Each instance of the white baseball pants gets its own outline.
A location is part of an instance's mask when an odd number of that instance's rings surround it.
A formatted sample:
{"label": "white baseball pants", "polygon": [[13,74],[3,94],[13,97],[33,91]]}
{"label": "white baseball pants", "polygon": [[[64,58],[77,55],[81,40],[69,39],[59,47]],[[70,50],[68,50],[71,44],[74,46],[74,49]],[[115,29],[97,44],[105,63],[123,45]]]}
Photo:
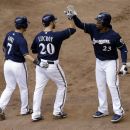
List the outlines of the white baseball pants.
{"label": "white baseball pants", "polygon": [[56,62],[53,64],[49,64],[49,67],[47,68],[42,68],[38,66],[36,66],[36,83],[33,99],[33,110],[32,119],[39,118],[37,117],[41,116],[41,106],[42,98],[44,91],[44,89],[47,84],[47,83],[49,80],[50,79],[55,82],[56,86],[57,84],[57,89],[55,102],[54,104],[53,115],[59,114],[58,113],[63,111],[63,109],[66,98],[67,85],[64,73],[60,65]]}
{"label": "white baseball pants", "polygon": [[15,88],[16,88],[16,84],[18,84],[20,92],[21,104],[21,109],[20,113],[23,114],[25,114],[28,110],[28,96],[27,79],[27,68],[25,63],[20,63],[9,60],[6,60],[4,64],[4,75],[6,83],[6,87],[3,92],[0,98],[0,108],[5,109],[8,103],[9,102],[13,92],[14,92]]}
{"label": "white baseball pants", "polygon": [[98,91],[98,95],[99,103],[98,111],[103,112],[101,113],[106,113],[106,114],[108,113],[108,109],[107,94],[107,85],[110,92],[112,100],[113,110],[115,114],[122,115],[124,111],[122,107],[120,96],[119,87],[119,78],[117,73],[118,67],[118,65],[117,60],[112,60],[102,61],[98,59],[96,59],[96,79]]}

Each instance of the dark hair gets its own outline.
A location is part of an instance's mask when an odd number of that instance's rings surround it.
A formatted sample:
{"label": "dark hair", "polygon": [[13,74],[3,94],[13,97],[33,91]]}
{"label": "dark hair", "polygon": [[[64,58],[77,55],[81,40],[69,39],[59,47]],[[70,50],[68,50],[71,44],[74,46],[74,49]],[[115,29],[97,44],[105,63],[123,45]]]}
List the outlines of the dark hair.
{"label": "dark hair", "polygon": [[42,17],[42,22],[45,27],[49,26],[51,22],[55,21],[56,20],[58,19],[52,14],[47,14]]}
{"label": "dark hair", "polygon": [[25,28],[25,30],[28,26],[29,20],[28,22],[27,17],[23,16],[18,16],[17,18],[16,16],[15,23],[15,27],[18,29]]}
{"label": "dark hair", "polygon": [[96,20],[101,22],[103,26],[108,27],[112,27],[110,23],[111,23],[111,15],[109,13],[105,12],[100,12],[102,13],[99,13],[95,19],[96,19]]}

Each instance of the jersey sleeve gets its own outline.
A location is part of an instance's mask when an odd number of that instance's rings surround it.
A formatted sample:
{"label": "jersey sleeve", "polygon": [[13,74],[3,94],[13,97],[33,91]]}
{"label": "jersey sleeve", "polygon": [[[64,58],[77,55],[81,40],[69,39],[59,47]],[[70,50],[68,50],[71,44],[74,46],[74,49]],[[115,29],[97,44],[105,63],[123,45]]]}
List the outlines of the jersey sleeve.
{"label": "jersey sleeve", "polygon": [[27,41],[25,39],[21,39],[20,42],[19,47],[22,54],[23,55],[25,55],[29,53],[28,48]]}
{"label": "jersey sleeve", "polygon": [[125,64],[127,61],[127,53],[128,51],[126,45],[120,35],[117,35],[116,43],[116,47],[120,50],[121,54],[122,63]]}
{"label": "jersey sleeve", "polygon": [[3,50],[4,52],[7,47],[7,39],[9,35],[9,33],[7,33],[4,39],[3,44]]}
{"label": "jersey sleeve", "polygon": [[3,52],[5,52],[7,46],[6,43],[7,40],[7,36],[6,36],[3,42]]}
{"label": "jersey sleeve", "polygon": [[116,42],[116,47],[119,48],[120,48],[125,45],[125,44],[123,40],[119,34],[117,34],[115,44]]}
{"label": "jersey sleeve", "polygon": [[68,28],[62,31],[58,32],[57,31],[57,35],[60,39],[64,40],[68,38],[76,32],[76,29],[72,28]]}
{"label": "jersey sleeve", "polygon": [[33,41],[32,45],[31,46],[32,53],[37,53],[38,52],[37,49],[37,36],[36,36]]}
{"label": "jersey sleeve", "polygon": [[86,33],[92,34],[93,33],[93,29],[95,26],[95,24],[87,23],[80,22],[82,21],[76,16],[74,16],[73,19],[76,26],[81,29],[84,30],[85,34]]}

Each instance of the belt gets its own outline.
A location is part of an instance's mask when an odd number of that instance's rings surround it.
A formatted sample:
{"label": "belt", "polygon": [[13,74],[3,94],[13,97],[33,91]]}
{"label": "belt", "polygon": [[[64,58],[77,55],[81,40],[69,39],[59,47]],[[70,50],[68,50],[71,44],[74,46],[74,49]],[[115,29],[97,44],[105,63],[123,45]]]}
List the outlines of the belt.
{"label": "belt", "polygon": [[52,61],[47,61],[48,64],[54,64],[54,62]]}
{"label": "belt", "polygon": [[58,64],[60,62],[58,60],[54,60],[53,62],[53,60],[49,60],[39,59],[41,62],[45,62],[49,64]]}

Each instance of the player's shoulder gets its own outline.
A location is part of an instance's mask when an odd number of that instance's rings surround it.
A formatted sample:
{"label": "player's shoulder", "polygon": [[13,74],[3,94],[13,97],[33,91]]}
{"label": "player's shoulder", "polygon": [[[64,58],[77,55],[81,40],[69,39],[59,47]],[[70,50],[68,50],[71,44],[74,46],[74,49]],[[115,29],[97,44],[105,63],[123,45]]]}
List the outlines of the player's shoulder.
{"label": "player's shoulder", "polygon": [[24,39],[24,37],[22,33],[14,31],[10,31],[9,33],[8,31],[8,35],[9,35],[17,39],[17,38],[20,39]]}
{"label": "player's shoulder", "polygon": [[87,31],[89,30],[94,31],[98,31],[98,27],[97,29],[96,24],[92,23],[85,23],[84,26]]}
{"label": "player's shoulder", "polygon": [[9,31],[11,32],[7,32],[5,36],[7,38],[11,39],[15,39],[15,32],[13,31]]}
{"label": "player's shoulder", "polygon": [[96,28],[96,24],[94,23],[85,23],[85,26],[89,26],[93,28]]}
{"label": "player's shoulder", "polygon": [[111,28],[110,32],[112,36],[116,38],[120,38],[121,37],[119,33],[112,29]]}
{"label": "player's shoulder", "polygon": [[6,33],[7,37],[9,35],[13,35],[14,31],[10,31]]}
{"label": "player's shoulder", "polygon": [[56,35],[69,34],[71,33],[69,32],[76,32],[76,29],[74,28],[66,28],[61,30],[55,31],[53,32],[55,36]]}
{"label": "player's shoulder", "polygon": [[45,34],[45,32],[43,31],[39,31],[41,32],[37,32],[35,35],[35,37],[37,37]]}
{"label": "player's shoulder", "polygon": [[22,33],[17,32],[13,31],[15,32],[12,32],[12,36],[13,36],[17,44],[22,44],[27,43],[27,41]]}

